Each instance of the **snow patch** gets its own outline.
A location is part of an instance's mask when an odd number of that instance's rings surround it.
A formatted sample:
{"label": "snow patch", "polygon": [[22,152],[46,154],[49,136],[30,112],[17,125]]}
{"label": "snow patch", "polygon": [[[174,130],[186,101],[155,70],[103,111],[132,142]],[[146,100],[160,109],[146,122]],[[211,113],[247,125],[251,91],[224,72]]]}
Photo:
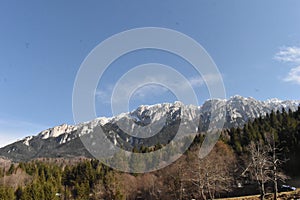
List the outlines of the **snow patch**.
{"label": "snow patch", "polygon": [[77,130],[77,126],[68,125],[66,124],[61,124],[63,125],[56,126],[52,128],[42,131],[39,135],[40,138],[41,136],[41,139],[55,138],[63,134],[67,134],[72,132],[73,131]]}
{"label": "snow patch", "polygon": [[[31,144],[29,143],[33,138],[33,136],[27,136],[29,137],[25,137],[23,141],[23,145],[24,143],[27,147],[28,146]],[[9,153],[9,152],[8,151],[8,153]]]}

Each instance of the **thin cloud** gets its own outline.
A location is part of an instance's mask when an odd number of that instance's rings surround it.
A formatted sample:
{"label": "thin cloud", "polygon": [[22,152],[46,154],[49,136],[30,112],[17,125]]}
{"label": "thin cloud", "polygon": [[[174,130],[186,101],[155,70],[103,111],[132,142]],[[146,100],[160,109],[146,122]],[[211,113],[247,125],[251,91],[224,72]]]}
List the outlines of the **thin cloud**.
{"label": "thin cloud", "polygon": [[100,89],[102,90],[97,90],[95,94],[96,98],[96,100],[100,102],[105,104],[109,104],[110,102],[111,95],[110,97],[111,91],[110,91],[106,89],[107,90]]}
{"label": "thin cloud", "polygon": [[190,84],[194,87],[197,87],[205,85],[206,83],[209,84],[214,84],[219,82],[220,80],[220,75],[218,74],[207,74],[202,77],[201,76],[197,76],[189,78],[189,80]]}
{"label": "thin cloud", "polygon": [[[155,96],[160,95],[164,95],[169,90],[164,86],[166,85],[170,86],[172,88],[178,87],[182,85],[182,82],[178,80],[171,80],[169,79],[171,78],[166,75],[162,74],[158,74],[157,76],[145,76],[137,77],[137,80],[133,79],[127,79],[127,81],[123,81],[122,84],[118,83],[118,91],[122,93],[115,93],[114,100],[113,98],[114,103],[119,103],[126,102],[128,94],[134,95],[134,97],[139,99],[140,100],[144,100],[147,98],[149,98],[149,94],[153,94]],[[139,85],[140,81],[144,81],[144,83],[148,83],[149,84],[143,85]],[[137,86],[137,88],[133,88],[133,86]],[[138,81],[140,80],[138,79],[144,79],[142,80]]]}
{"label": "thin cloud", "polygon": [[[208,74],[202,77],[200,76],[195,76],[187,78],[187,82],[182,82],[185,80],[170,80],[169,77],[161,74],[154,77],[147,76],[143,78],[151,83],[136,89],[136,91],[132,94],[135,98],[140,100],[144,100],[149,97],[149,94],[153,94],[155,96],[163,95],[168,92],[168,88],[164,87],[165,86],[158,84],[163,82],[174,88],[180,88],[180,90],[186,90],[188,86],[186,83],[188,82],[195,89],[204,86],[206,83],[211,84],[218,83],[220,75],[216,74]],[[95,94],[96,96],[96,100],[104,104],[110,104],[111,102],[113,86],[111,85],[105,88],[98,89]],[[126,92],[130,88],[130,84],[134,84],[130,81],[124,84],[118,86],[121,87],[121,91]],[[114,99],[115,102],[123,102],[126,95],[120,95],[118,99]]]}
{"label": "thin cloud", "polygon": [[103,87],[97,89],[95,93],[95,98],[97,102],[100,102],[104,104],[110,104],[111,102],[111,97],[113,89],[113,85],[112,84],[108,84],[104,86],[101,86]]}
{"label": "thin cloud", "polygon": [[204,85],[205,83],[202,77],[198,76],[196,77],[191,77],[189,80],[190,84],[194,87],[198,87]]}
{"label": "thin cloud", "polygon": [[140,99],[143,100],[148,97],[146,96],[150,94],[157,96],[165,94],[168,90],[168,89],[162,86],[154,84],[148,84],[150,85],[146,85],[140,88],[133,93],[134,98]]}
{"label": "thin cloud", "polygon": [[281,48],[279,52],[275,54],[274,59],[281,62],[287,63],[291,63],[292,67],[287,75],[282,79],[284,80],[282,81],[295,83],[300,85],[300,65],[299,67],[300,61],[300,48],[298,47],[293,46],[291,47],[285,47]]}
{"label": "thin cloud", "polygon": [[21,139],[14,134],[15,133],[8,132],[4,131],[6,132],[0,132],[0,148],[12,143],[18,141],[16,140]]}
{"label": "thin cloud", "polygon": [[0,147],[2,147],[23,138],[27,136],[34,135],[50,127],[46,126],[29,122],[20,120],[7,120],[0,119]]}
{"label": "thin cloud", "polygon": [[275,54],[274,59],[283,62],[289,62],[295,64],[295,63],[298,64],[300,63],[300,48],[298,47],[292,46],[294,47],[284,47],[280,48],[280,51]]}
{"label": "thin cloud", "polygon": [[287,82],[292,82],[300,85],[300,66],[297,67],[293,68],[289,71],[288,75],[283,79],[283,80]]}

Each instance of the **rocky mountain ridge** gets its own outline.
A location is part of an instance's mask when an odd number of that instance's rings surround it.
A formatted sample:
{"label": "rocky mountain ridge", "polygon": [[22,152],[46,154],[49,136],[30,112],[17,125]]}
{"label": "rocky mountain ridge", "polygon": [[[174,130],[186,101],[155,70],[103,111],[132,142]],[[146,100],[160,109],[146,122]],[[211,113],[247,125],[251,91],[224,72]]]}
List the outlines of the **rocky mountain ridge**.
{"label": "rocky mountain ridge", "polygon": [[[60,157],[91,156],[81,142],[80,137],[93,133],[96,127],[101,127],[104,132],[114,145],[118,145],[128,150],[135,146],[143,145],[152,146],[158,143],[167,143],[173,138],[180,123],[184,125],[184,131],[193,133],[206,131],[209,125],[216,123],[223,117],[225,120],[224,128],[236,127],[241,126],[247,121],[267,114],[274,110],[290,109],[294,111],[298,108],[300,101],[294,100],[288,100],[284,101],[276,99],[272,99],[264,101],[260,101],[250,97],[246,98],[239,96],[234,96],[227,100],[221,99],[217,99],[207,100],[202,106],[186,105],[180,102],[156,104],[154,105],[140,105],[137,109],[127,113],[123,113],[117,116],[109,118],[101,117],[88,122],[81,123],[76,125],[70,125],[64,124],[42,131],[37,136],[30,136],[4,147],[0,149],[0,156],[2,156],[17,161],[24,161],[41,157]],[[214,110],[214,117],[211,119],[211,110]],[[200,123],[197,122],[200,118]]]}

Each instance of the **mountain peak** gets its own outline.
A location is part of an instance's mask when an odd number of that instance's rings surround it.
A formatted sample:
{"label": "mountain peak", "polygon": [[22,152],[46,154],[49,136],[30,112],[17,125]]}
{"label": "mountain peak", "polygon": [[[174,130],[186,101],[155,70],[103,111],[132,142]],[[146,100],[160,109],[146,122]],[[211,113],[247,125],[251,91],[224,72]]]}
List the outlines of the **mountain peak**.
{"label": "mountain peak", "polygon": [[[81,142],[80,137],[84,135],[93,133],[97,126],[101,126],[103,130],[114,144],[118,144],[129,149],[133,146],[147,143],[157,141],[156,139],[143,140],[138,137],[141,126],[143,133],[158,133],[163,130],[169,133],[176,132],[174,128],[180,123],[186,124],[186,133],[194,133],[206,131],[210,124],[217,124],[220,118],[226,118],[224,128],[236,127],[243,126],[248,120],[263,116],[272,111],[286,109],[297,110],[300,102],[296,100],[285,100],[271,99],[264,101],[260,101],[250,97],[246,98],[238,95],[226,99],[213,99],[205,101],[202,106],[186,105],[179,101],[172,103],[164,103],[152,105],[142,105],[133,111],[108,118],[104,117],[97,118],[91,121],[82,123],[75,125],[62,124],[42,131],[36,136],[30,136],[0,149],[0,155],[18,161],[22,161],[40,157],[72,156],[79,155],[89,155]],[[158,137],[165,142],[171,141],[170,135],[163,136],[163,134]],[[201,120],[201,127],[195,122],[200,116]],[[215,118],[211,119],[211,109],[213,108]],[[126,125],[120,129],[119,125]],[[181,111],[184,107],[184,112]],[[131,133],[138,133],[132,135]]]}
{"label": "mountain peak", "polygon": [[52,128],[47,129],[39,133],[38,136],[42,138],[43,139],[47,139],[51,137],[55,137],[54,138],[66,133],[69,133],[77,129],[77,127],[72,125],[64,124],[60,124],[62,125],[56,126]]}

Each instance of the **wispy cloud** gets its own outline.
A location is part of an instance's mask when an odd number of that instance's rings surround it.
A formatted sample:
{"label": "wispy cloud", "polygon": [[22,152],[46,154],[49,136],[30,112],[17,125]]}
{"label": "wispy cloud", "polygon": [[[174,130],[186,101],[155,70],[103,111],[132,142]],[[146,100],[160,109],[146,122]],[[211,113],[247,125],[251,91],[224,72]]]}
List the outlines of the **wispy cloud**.
{"label": "wispy cloud", "polygon": [[295,63],[299,64],[300,62],[300,48],[298,47],[293,46],[291,47],[284,47],[280,48],[280,51],[275,54],[274,59],[279,61],[286,62]]}
{"label": "wispy cloud", "polygon": [[104,104],[110,104],[111,95],[112,89],[106,88],[104,89],[98,89],[95,94],[96,98],[96,101],[100,102]]}
{"label": "wispy cloud", "polygon": [[135,91],[133,95],[134,95],[134,98],[136,98],[140,100],[145,100],[143,99],[147,98],[147,95],[151,94],[155,96],[157,96],[165,94],[168,90],[168,89],[162,86],[154,84],[150,84],[142,87]]}
{"label": "wispy cloud", "polygon": [[220,75],[218,74],[207,74],[202,77],[200,76],[195,76],[188,79],[190,83],[193,87],[197,87],[205,85],[206,83],[209,84],[214,84],[219,82],[220,80],[219,81]]}
{"label": "wispy cloud", "polygon": [[296,67],[295,67],[290,70],[288,74],[283,80],[288,82],[292,82],[296,83],[300,85],[300,66]]}
{"label": "wispy cloud", "polygon": [[198,87],[204,85],[205,83],[202,77],[198,76],[194,76],[196,77],[190,77],[189,80],[190,84],[194,87]]}
{"label": "wispy cloud", "polygon": [[280,51],[275,54],[274,59],[280,61],[280,62],[289,63],[293,66],[292,67],[287,75],[283,79],[283,81],[295,83],[300,85],[300,48],[298,47],[293,46],[289,47],[284,47],[280,48]]}
{"label": "wispy cloud", "polygon": [[[202,77],[200,76],[195,76],[189,77],[185,80],[170,80],[169,76],[162,74],[160,74],[154,77],[150,76],[144,76],[143,79],[150,83],[139,88],[136,88],[135,92],[131,94],[137,99],[140,100],[144,100],[149,97],[149,94],[152,94],[154,96],[164,95],[168,92],[168,88],[167,88],[160,84],[162,82],[174,88],[178,88],[181,90],[186,90],[188,86],[187,81],[194,89],[196,88],[204,86],[206,83],[211,84],[217,83],[219,80],[219,74],[208,74]],[[98,89],[96,92],[96,100],[104,104],[111,104],[112,93],[114,88],[111,84],[105,88]],[[119,86],[121,91],[127,94],[127,91],[131,91],[131,84],[134,85],[134,83],[129,81],[120,85]],[[118,95],[118,99],[114,99],[114,101],[124,101],[123,97],[125,98],[126,95]]]}
{"label": "wispy cloud", "polygon": [[50,127],[42,125],[29,122],[20,120],[19,120],[0,119],[0,147],[2,147],[6,145],[16,141],[30,135],[34,135],[43,130]]}

